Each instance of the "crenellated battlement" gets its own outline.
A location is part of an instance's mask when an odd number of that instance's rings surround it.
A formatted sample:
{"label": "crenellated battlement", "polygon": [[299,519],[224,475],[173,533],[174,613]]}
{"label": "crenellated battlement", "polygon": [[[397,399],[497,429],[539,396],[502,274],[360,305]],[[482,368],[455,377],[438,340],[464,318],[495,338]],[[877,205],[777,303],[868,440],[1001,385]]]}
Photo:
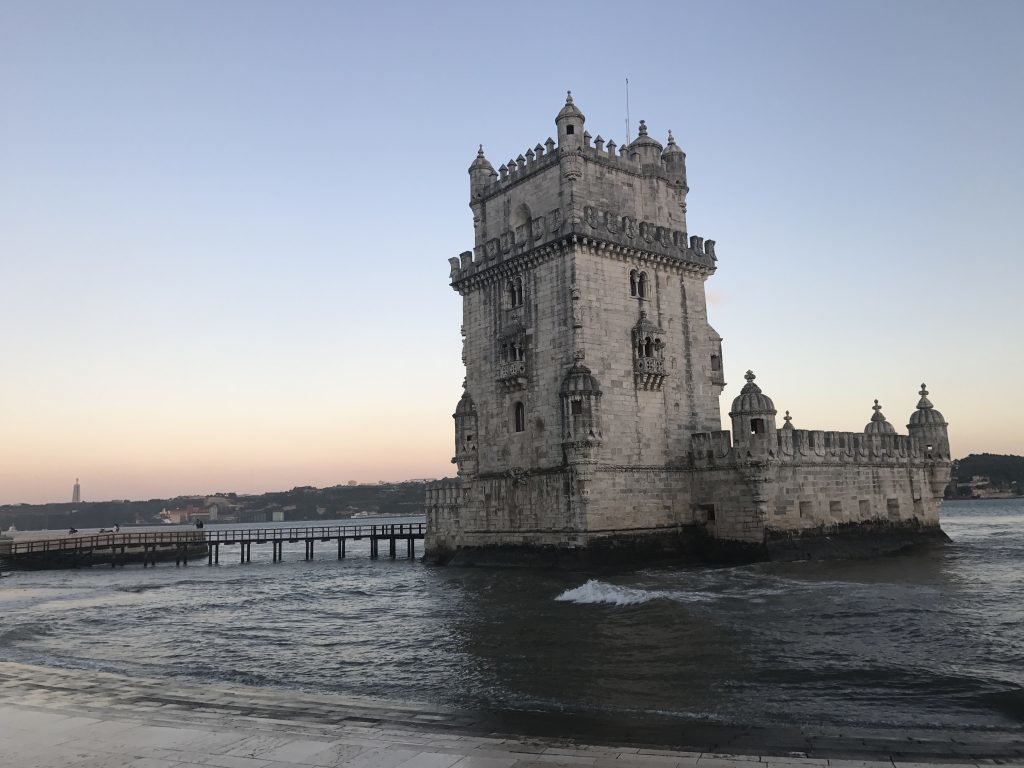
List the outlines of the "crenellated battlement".
{"label": "crenellated battlement", "polygon": [[432,507],[455,507],[459,502],[463,483],[457,478],[446,478],[426,484],[426,505],[428,509]]}
{"label": "crenellated battlement", "polygon": [[479,198],[486,198],[503,192],[513,185],[517,184],[535,173],[558,164],[558,150],[550,136],[543,144],[539,143],[498,167],[497,172],[497,177],[493,182],[482,187],[479,191]]}
{"label": "crenellated battlement", "polygon": [[853,463],[876,464],[882,463],[925,462],[948,463],[949,458],[933,445],[929,450],[929,445],[914,437],[908,435],[780,428],[772,434],[751,437],[744,441],[733,441],[729,430],[706,433],[694,433],[691,437],[690,466],[700,469],[715,469],[732,468],[752,460],[768,460],[784,463],[846,464]]}
{"label": "crenellated battlement", "polygon": [[653,176],[673,183],[685,185],[685,174],[679,178],[673,178],[673,159],[662,155],[658,163],[643,163],[640,151],[632,144],[619,145],[613,140],[606,141],[599,135],[592,141],[590,133],[584,133],[582,145],[572,150],[560,149],[549,136],[543,144],[539,143],[498,166],[497,170],[491,181],[479,184],[473,191],[473,200],[484,200],[503,193],[536,174],[559,164],[559,158],[571,154],[633,176]]}

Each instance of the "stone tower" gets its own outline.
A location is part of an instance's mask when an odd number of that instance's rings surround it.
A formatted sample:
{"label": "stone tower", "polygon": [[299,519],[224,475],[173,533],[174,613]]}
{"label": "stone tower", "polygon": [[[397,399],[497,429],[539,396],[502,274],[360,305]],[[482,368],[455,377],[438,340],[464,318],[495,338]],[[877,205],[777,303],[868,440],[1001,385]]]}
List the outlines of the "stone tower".
{"label": "stone tower", "polygon": [[[656,467],[682,463],[690,449],[690,433],[720,429],[719,396],[723,387],[720,338],[707,322],[704,281],[715,272],[714,242],[686,235],[686,157],[669,132],[665,147],[651,136],[641,120],[638,139],[620,148],[585,131],[585,117],[569,95],[555,119],[558,141],[549,139],[494,169],[481,148],[469,169],[475,246],[452,263],[452,285],[463,299],[465,390],[456,412],[456,465],[468,488],[460,522],[476,527],[509,535],[509,543],[538,542],[559,545],[579,544],[588,530],[618,526],[619,500],[596,501],[592,468],[604,464]],[[638,514],[656,513],[660,523],[674,520],[671,505],[655,497],[627,499]]]}
{"label": "stone tower", "polygon": [[[862,434],[807,431],[777,426],[775,404],[755,383],[752,371],[730,411],[733,433],[721,430],[719,400],[724,387],[721,338],[708,323],[704,283],[716,270],[715,242],[687,234],[685,155],[668,131],[665,146],[650,136],[643,120],[636,140],[622,147],[586,132],[585,117],[569,95],[555,118],[556,135],[493,169],[481,146],[469,169],[475,248],[449,260],[451,285],[463,301],[464,390],[454,413],[456,479],[439,482],[427,490],[427,557],[436,561],[496,562],[552,555],[574,557],[692,550],[727,541],[758,549],[778,537],[849,522],[938,527],[939,480],[949,475],[946,423],[923,394],[907,437],[871,429]],[[878,464],[892,465],[881,479]]]}

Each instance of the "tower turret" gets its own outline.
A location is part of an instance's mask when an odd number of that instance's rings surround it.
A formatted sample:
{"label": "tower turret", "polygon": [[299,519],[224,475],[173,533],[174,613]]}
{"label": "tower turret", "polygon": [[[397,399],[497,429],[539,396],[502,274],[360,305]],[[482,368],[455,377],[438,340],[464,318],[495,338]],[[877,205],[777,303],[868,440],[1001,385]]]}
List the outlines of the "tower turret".
{"label": "tower turret", "polygon": [[644,120],[640,120],[638,130],[639,135],[629,146],[630,157],[636,159],[645,170],[652,169],[660,164],[662,156],[663,148],[660,143],[648,135],[648,130]]}
{"label": "tower turret", "polygon": [[567,91],[566,103],[555,118],[558,134],[558,147],[573,151],[583,145],[583,139],[585,116],[574,104],[571,91]]}
{"label": "tower turret", "polygon": [[476,407],[468,391],[464,391],[453,415],[455,426],[456,456],[451,460],[458,465],[458,475],[474,475],[477,471],[477,459],[478,423]]}
{"label": "tower turret", "polygon": [[668,135],[668,141],[667,145],[662,153],[661,158],[671,183],[685,187],[686,181],[685,154],[675,141],[670,129]]}
{"label": "tower turret", "polygon": [[476,199],[481,195],[483,190],[497,179],[498,175],[489,161],[486,159],[482,145],[480,145],[477,155],[468,170],[470,176],[471,190],[471,198]]}
{"label": "tower turret", "polygon": [[756,377],[752,370],[748,370],[745,376],[747,382],[738,396],[734,399],[730,413],[735,445],[754,445],[770,439],[774,440],[776,435],[776,426],[775,417],[777,413],[772,399],[763,394],[759,386],[754,383]]}
{"label": "tower turret", "polygon": [[879,401],[875,398],[873,408],[874,412],[871,419],[865,427],[864,432],[869,435],[880,434],[895,434],[896,431],[892,424],[888,422],[882,413]]}
{"label": "tower turret", "polygon": [[950,452],[947,429],[948,425],[941,413],[934,408],[927,396],[929,394],[924,383],[921,384],[920,399],[915,412],[911,415],[907,426],[910,436],[918,442],[920,449],[928,455],[938,458],[949,458]]}

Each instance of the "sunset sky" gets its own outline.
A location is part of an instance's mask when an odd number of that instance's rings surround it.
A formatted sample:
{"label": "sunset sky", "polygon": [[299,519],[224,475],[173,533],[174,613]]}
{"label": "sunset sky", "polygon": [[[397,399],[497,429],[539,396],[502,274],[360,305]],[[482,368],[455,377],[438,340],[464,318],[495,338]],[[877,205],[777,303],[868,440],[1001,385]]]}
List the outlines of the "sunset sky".
{"label": "sunset sky", "polygon": [[780,2],[514,3],[63,2],[6,0],[0,7],[0,301],[4,331],[0,336],[0,503],[69,501],[76,476],[86,501],[441,476],[452,473],[452,411],[461,393],[460,300],[448,286],[448,258],[473,247],[467,169],[481,141],[495,166],[555,134],[554,117],[570,88],[591,132],[621,143],[625,133],[624,78],[630,79],[632,117],[663,142],[669,128],[687,154],[689,230],[717,241],[719,271],[708,283],[710,321],[724,338],[724,414],[751,367],[763,388],[800,428],[863,430],[875,397],[902,433],[923,380],[949,423],[953,453],[1024,453],[1024,308],[1024,97],[1024,2]]}

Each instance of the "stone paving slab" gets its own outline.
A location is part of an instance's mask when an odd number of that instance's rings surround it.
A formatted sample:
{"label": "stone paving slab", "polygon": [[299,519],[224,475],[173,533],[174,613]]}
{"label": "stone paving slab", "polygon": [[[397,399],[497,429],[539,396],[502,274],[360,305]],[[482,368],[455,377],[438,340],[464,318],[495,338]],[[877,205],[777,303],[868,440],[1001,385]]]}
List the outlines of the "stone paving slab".
{"label": "stone paving slab", "polygon": [[[855,768],[985,768],[1024,768],[1024,729],[948,730],[755,729],[702,723],[678,725],[671,731],[635,727],[585,731],[590,738],[578,737],[579,721],[553,714],[495,715],[358,698],[279,690],[181,682],[88,671],[54,669],[0,661],[0,768],[332,768],[668,768]],[[670,738],[650,740],[651,735],[665,734]]]}

